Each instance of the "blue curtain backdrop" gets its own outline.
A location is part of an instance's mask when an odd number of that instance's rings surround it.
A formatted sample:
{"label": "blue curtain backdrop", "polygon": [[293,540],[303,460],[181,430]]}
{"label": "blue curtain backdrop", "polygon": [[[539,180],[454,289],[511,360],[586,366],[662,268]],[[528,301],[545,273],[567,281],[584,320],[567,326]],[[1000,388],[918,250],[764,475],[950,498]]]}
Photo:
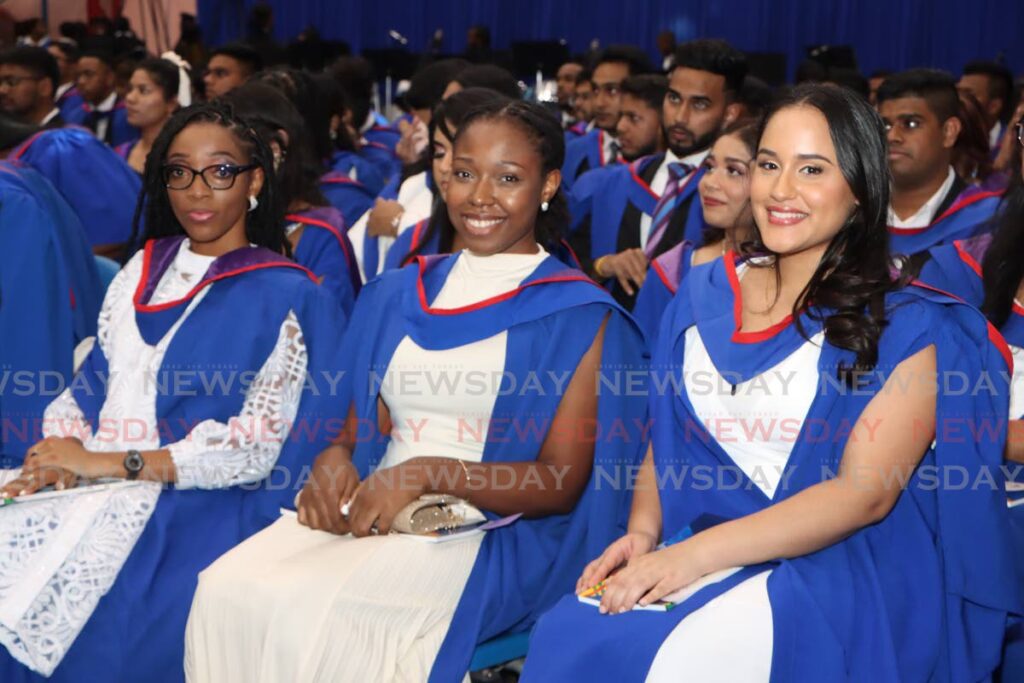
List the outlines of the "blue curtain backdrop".
{"label": "blue curtain backdrop", "polygon": [[[900,69],[912,66],[932,66],[958,72],[967,60],[1004,55],[1014,73],[1024,71],[1024,0],[273,0],[275,37],[286,42],[307,26],[314,25],[325,39],[348,41],[355,53],[367,48],[392,47],[387,33],[392,28],[408,38],[411,51],[423,51],[435,29],[444,29],[443,52],[458,53],[464,49],[467,29],[477,23],[490,27],[493,49],[505,49],[512,41],[565,39],[573,53],[585,51],[594,38],[604,45],[620,42],[636,44],[654,52],[655,35],[662,29],[672,29],[679,40],[701,37],[723,37],[745,51],[786,52],[790,75],[809,44],[853,44],[861,69],[866,73],[878,68]],[[199,0],[199,18],[207,44],[214,45],[243,37],[248,10],[257,0]]]}

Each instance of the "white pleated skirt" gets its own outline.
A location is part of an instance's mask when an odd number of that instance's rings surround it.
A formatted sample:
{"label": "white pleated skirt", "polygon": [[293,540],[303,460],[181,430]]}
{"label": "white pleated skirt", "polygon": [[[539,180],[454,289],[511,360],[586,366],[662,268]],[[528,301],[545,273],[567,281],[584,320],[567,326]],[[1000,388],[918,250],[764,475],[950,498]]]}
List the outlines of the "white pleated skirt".
{"label": "white pleated skirt", "polygon": [[436,544],[396,535],[358,539],[310,530],[291,517],[284,517],[220,558],[201,574],[187,625],[185,667],[187,680],[193,683],[233,683],[409,681],[419,683],[427,679],[479,551],[482,535]]}

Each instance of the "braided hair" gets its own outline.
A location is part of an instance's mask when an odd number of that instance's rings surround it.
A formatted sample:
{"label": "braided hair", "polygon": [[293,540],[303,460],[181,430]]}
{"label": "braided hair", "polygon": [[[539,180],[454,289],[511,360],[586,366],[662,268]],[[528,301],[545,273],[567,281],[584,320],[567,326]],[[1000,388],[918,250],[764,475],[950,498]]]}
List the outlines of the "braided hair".
{"label": "braided hair", "polygon": [[[167,122],[154,142],[146,161],[143,177],[143,187],[137,202],[133,223],[132,245],[135,250],[150,239],[186,234],[172,209],[163,175],[163,169],[170,146],[181,131],[190,125],[200,123],[212,123],[223,126],[234,134],[242,147],[250,156],[251,162],[262,169],[265,180],[258,196],[258,207],[246,215],[245,227],[246,239],[251,243],[291,257],[291,250],[284,229],[283,215],[277,186],[274,180],[273,155],[266,141],[259,137],[252,126],[225,102],[215,101],[193,105],[177,111]],[[145,230],[143,240],[137,239],[143,224],[143,214]],[[131,257],[130,248],[126,253],[126,259]]]}
{"label": "braided hair", "polygon": [[[481,106],[473,110],[463,119],[453,142],[457,143],[459,139],[472,124],[481,121],[505,121],[519,127],[527,136],[541,160],[542,174],[560,170],[564,162],[565,150],[564,132],[559,121],[552,111],[540,104],[518,100],[499,100]],[[559,242],[569,223],[568,203],[563,190],[560,186],[549,202],[548,211],[538,210],[534,233],[536,241],[543,245],[552,245]]]}

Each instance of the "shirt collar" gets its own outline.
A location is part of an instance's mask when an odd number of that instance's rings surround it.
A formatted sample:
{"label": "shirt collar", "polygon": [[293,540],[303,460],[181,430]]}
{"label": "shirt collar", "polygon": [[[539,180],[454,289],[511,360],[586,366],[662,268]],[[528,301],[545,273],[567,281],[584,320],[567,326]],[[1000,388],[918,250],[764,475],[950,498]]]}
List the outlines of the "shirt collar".
{"label": "shirt collar", "polygon": [[56,117],[61,113],[58,108],[54,107],[44,118],[44,119],[39,122],[38,126],[45,126]]}
{"label": "shirt collar", "polygon": [[368,131],[373,128],[376,123],[376,121],[373,110],[370,110],[367,115],[367,116],[359,130],[360,136],[364,135]]}
{"label": "shirt collar", "polygon": [[117,98],[117,92],[113,92],[99,104],[94,107],[94,111],[103,112],[111,111],[115,106]]}
{"label": "shirt collar", "polygon": [[939,206],[940,206],[956,180],[956,175],[953,168],[949,167],[946,179],[934,194],[915,213],[904,220],[900,220],[890,206],[888,212],[888,223],[890,227],[908,229],[926,227],[931,223]]}

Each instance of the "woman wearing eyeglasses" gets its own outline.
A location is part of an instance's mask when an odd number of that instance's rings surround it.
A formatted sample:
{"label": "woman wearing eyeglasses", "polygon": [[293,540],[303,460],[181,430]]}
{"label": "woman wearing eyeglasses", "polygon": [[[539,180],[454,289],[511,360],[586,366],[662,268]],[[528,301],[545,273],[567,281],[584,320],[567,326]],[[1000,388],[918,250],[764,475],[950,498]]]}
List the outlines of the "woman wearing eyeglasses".
{"label": "woman wearing eyeglasses", "polygon": [[[319,385],[345,320],[336,302],[291,258],[273,178],[273,154],[249,123],[221,104],[204,104],[177,112],[158,136],[147,161],[144,188],[147,242],[112,282],[99,317],[97,340],[71,386],[51,402],[44,415],[44,439],[29,448],[21,472],[0,471],[3,497],[15,500],[0,516],[0,632],[0,679],[8,683],[52,675],[50,680],[181,681],[185,622],[199,570],[276,517],[281,504],[293,500],[299,468],[329,444],[332,409],[329,387]],[[42,497],[33,495],[48,486],[71,491]],[[96,479],[107,479],[106,488],[86,487]]]}

